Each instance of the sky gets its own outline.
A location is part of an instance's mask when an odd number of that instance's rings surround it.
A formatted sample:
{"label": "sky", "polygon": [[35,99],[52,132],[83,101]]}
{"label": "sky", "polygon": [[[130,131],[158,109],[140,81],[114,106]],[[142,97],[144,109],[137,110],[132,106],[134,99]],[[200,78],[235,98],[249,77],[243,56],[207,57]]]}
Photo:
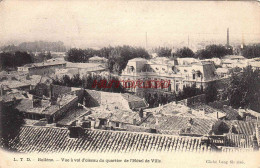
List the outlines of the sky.
{"label": "sky", "polygon": [[225,1],[181,1],[100,1],[102,0],[94,1],[52,1],[48,0],[34,1],[24,0],[20,1],[10,0],[5,0],[0,3],[0,45],[12,43],[18,43],[26,41],[62,41],[68,46],[85,48],[90,47],[99,47],[121,45],[146,46],[146,32],[147,34],[147,47],[162,46],[189,45],[195,45],[202,42],[220,43],[225,44],[227,28],[229,27],[230,35],[230,42],[241,42],[243,36],[245,43],[260,43],[260,6],[258,2],[233,1],[229,2]]}

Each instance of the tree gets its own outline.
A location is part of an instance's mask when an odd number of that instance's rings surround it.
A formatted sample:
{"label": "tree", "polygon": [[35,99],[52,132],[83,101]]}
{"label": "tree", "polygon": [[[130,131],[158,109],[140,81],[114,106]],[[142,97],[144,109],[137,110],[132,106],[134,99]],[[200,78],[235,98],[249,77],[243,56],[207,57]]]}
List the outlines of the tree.
{"label": "tree", "polygon": [[157,57],[170,57],[171,55],[172,49],[171,49],[167,47],[159,47],[152,50],[159,56]]}
{"label": "tree", "polygon": [[242,73],[233,73],[231,77],[230,84],[227,90],[228,98],[232,107],[237,108],[241,107],[244,108],[251,108],[255,110],[260,112],[260,71],[258,70],[254,70],[249,66],[245,68],[244,69]]}
{"label": "tree", "polygon": [[12,150],[16,150],[12,148],[13,144],[17,142],[20,139],[15,139],[15,138],[19,133],[21,127],[24,123],[24,118],[22,113],[21,113],[16,109],[12,106],[8,106],[1,102],[0,103],[0,135],[1,141],[0,139],[1,147],[2,145],[5,149]]}
{"label": "tree", "polygon": [[202,59],[219,58],[221,58],[226,55],[230,55],[234,53],[233,52],[232,49],[229,49],[222,45],[217,45],[213,44],[215,45],[209,45],[205,47],[207,48],[200,50],[199,49],[196,53],[196,57]]}
{"label": "tree", "polygon": [[86,57],[86,53],[83,51],[85,50],[73,48],[68,51],[68,55],[66,59],[71,62],[85,62],[89,59]]}
{"label": "tree", "polygon": [[242,50],[242,55],[246,58],[250,59],[251,58],[260,57],[260,44],[254,44],[256,45],[252,45],[244,46],[244,48]]}
{"label": "tree", "polygon": [[193,58],[195,55],[193,51],[187,47],[183,47],[183,48],[177,50],[175,54],[175,56],[176,56],[180,58],[185,58],[189,57]]}
{"label": "tree", "polygon": [[33,61],[32,56],[26,52],[23,52],[17,51],[13,53],[6,52],[0,53],[0,64],[1,70],[7,70],[9,69],[14,70],[16,67],[26,65],[24,64],[32,63]]}
{"label": "tree", "polygon": [[217,90],[216,86],[216,82],[213,82],[209,83],[205,90],[206,103],[213,102],[217,100],[218,91]]}

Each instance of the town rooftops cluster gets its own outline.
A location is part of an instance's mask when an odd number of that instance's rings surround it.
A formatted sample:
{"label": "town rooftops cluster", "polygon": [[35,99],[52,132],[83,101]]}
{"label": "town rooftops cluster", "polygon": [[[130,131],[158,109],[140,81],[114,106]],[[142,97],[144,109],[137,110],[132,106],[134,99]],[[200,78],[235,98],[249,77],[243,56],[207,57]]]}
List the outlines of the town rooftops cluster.
{"label": "town rooftops cluster", "polygon": [[43,127],[39,127],[25,126],[21,128],[19,135],[17,135],[18,143],[14,143],[13,146],[15,148],[20,152],[24,152],[26,153],[30,152],[43,153],[61,153],[74,152],[78,153],[91,152],[125,152],[123,153],[132,152],[150,152],[154,151],[161,152],[159,151],[169,152],[173,151],[188,152],[188,151],[195,152],[199,152],[214,151],[213,147],[202,144],[201,137],[170,136],[168,135],[163,135],[144,133],[124,132],[99,130],[95,130],[85,129],[79,138],[70,138],[70,131],[67,129],[59,128]]}

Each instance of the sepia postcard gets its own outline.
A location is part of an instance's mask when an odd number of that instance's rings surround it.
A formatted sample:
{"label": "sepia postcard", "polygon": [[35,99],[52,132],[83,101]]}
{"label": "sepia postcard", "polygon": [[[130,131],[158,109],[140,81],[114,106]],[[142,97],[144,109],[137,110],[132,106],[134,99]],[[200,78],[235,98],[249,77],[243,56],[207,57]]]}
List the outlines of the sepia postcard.
{"label": "sepia postcard", "polygon": [[1,0],[0,5],[0,168],[71,167],[112,167],[185,168],[193,167],[198,168],[260,168],[260,11],[260,1],[168,1],[116,0],[108,1],[100,0],[92,1],[72,0],[43,0],[39,1],[25,0]]}

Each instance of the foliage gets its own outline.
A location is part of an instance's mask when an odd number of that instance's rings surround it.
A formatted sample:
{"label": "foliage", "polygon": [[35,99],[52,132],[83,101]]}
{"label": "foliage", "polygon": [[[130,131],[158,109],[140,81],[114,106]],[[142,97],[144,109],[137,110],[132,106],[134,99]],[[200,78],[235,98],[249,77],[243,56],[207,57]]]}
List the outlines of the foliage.
{"label": "foliage", "polygon": [[159,56],[157,57],[170,57],[171,55],[172,49],[171,49],[167,47],[157,47],[159,48],[154,48],[153,51],[154,52]]}
{"label": "foliage", "polygon": [[50,52],[42,52],[37,55],[33,57],[33,62],[43,62],[47,60],[52,58],[52,57]]}
{"label": "foliage", "polygon": [[225,46],[221,45],[207,45],[205,49],[199,50],[196,52],[196,57],[202,59],[219,58],[221,58],[226,55],[231,55],[233,54],[232,49],[227,49]]}
{"label": "foliage", "polygon": [[19,46],[11,45],[1,47],[1,50],[5,52],[14,52],[19,51],[28,52],[26,51],[33,52],[49,51],[62,52],[66,52],[66,48],[63,42],[60,41],[56,42],[37,41],[33,42],[24,42],[18,45]]}
{"label": "foliage", "polygon": [[124,68],[126,67],[128,60],[139,57],[144,58],[149,58],[149,55],[145,49],[139,47],[123,46],[120,46],[116,47],[106,47],[99,49],[101,50],[87,49],[83,50],[74,48],[69,50],[67,60],[71,62],[88,62],[88,58],[95,56],[95,55],[103,57],[108,58],[108,68],[110,72],[119,73],[121,73]]}
{"label": "foliage", "polygon": [[191,85],[193,86],[188,86],[184,87],[182,91],[181,91],[177,94],[176,98],[179,102],[179,100],[187,99],[187,98],[202,94],[203,92],[202,90],[196,87],[196,84]]}
{"label": "foliage", "polygon": [[230,105],[235,108],[240,108],[238,107],[247,108],[254,108],[254,110],[260,111],[260,71],[258,70],[254,70],[249,66],[245,68],[244,69],[242,73],[233,73],[231,77],[230,84],[227,90],[228,97],[230,102]]}
{"label": "foliage", "polygon": [[175,56],[179,57],[180,58],[185,58],[189,57],[193,58],[195,55],[193,51],[189,48],[188,47],[184,47],[182,48],[177,50],[175,54]]}
{"label": "foliage", "polygon": [[5,149],[12,150],[12,143],[15,143],[16,139],[15,138],[19,132],[19,131],[21,127],[24,123],[24,118],[22,113],[21,113],[12,106],[8,106],[1,102],[0,105],[0,135],[1,141],[0,139],[1,144]]}
{"label": "foliage", "polygon": [[217,100],[218,92],[216,86],[216,82],[213,82],[209,83],[207,87],[206,87],[204,92],[206,97],[206,103],[213,102]]}
{"label": "foliage", "polygon": [[260,44],[255,44],[257,45],[252,45],[244,46],[244,48],[242,50],[242,55],[246,58],[250,59],[251,58],[260,57]]}
{"label": "foliage", "polygon": [[65,75],[60,79],[58,78],[54,79],[52,84],[57,85],[59,85],[71,87],[82,87],[85,89],[91,89],[109,92],[119,92],[117,93],[125,92],[124,88],[123,87],[120,83],[118,79],[118,78],[112,76],[106,77],[108,78],[98,75],[88,75],[81,77],[77,74],[72,77],[67,76],[69,75]]}
{"label": "foliage", "polygon": [[176,96],[175,93],[163,95],[160,95],[156,94],[152,95],[148,93],[146,93],[144,99],[145,97],[145,99],[148,103],[150,108],[157,107],[159,106],[159,104],[163,105],[168,103],[174,101]]}
{"label": "foliage", "polygon": [[19,66],[22,66],[26,64],[34,62],[33,61],[32,56],[26,52],[24,52],[16,51],[15,53],[11,53],[7,52],[0,53],[0,70],[3,70],[14,69]]}

